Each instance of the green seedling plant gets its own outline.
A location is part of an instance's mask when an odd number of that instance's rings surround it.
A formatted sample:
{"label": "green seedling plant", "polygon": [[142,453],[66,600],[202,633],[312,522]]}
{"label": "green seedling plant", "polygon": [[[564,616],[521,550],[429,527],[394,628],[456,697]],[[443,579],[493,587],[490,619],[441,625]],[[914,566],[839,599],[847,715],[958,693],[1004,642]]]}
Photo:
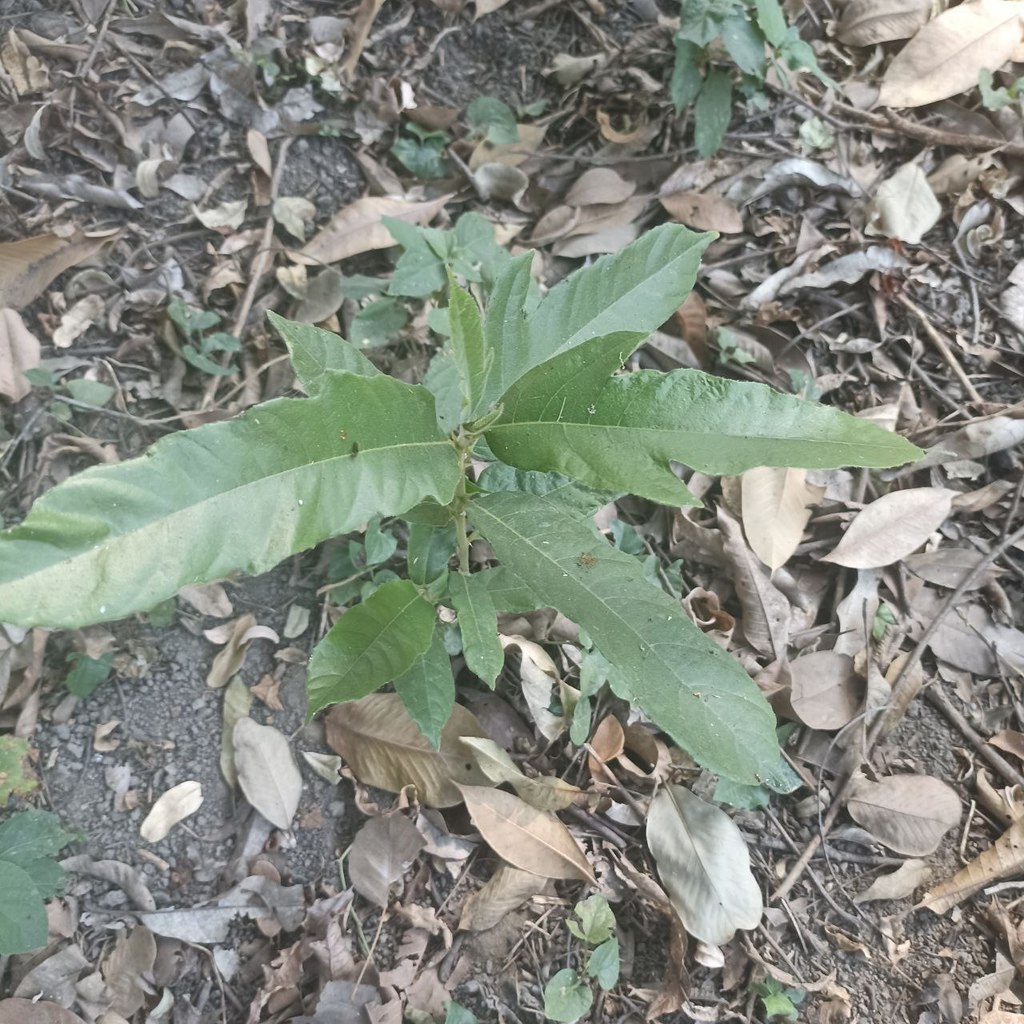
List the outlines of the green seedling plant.
{"label": "green seedling plant", "polygon": [[174,299],[167,306],[167,315],[177,329],[182,339],[181,355],[190,364],[204,373],[215,376],[229,375],[237,371],[231,364],[223,366],[213,358],[222,353],[237,353],[240,349],[240,342],[235,336],[223,331],[215,330],[221,322],[221,317],[216,312],[195,307],[180,299]]}
{"label": "green seedling plant", "polygon": [[676,51],[669,93],[678,115],[693,104],[694,139],[699,155],[707,159],[719,150],[732,117],[732,108],[735,90],[756,103],[764,103],[763,86],[769,69],[774,67],[785,81],[786,70],[808,69],[827,84],[833,84],[820,70],[813,50],[786,21],[778,0],[680,0],[680,25],[675,37]]}
{"label": "green seedling plant", "polygon": [[583,963],[582,974],[573,968],[563,968],[550,978],[544,989],[544,1011],[549,1020],[561,1022],[575,1022],[585,1015],[593,1004],[595,983],[602,991],[610,991],[618,982],[620,969],[618,940],[615,934],[616,924],[614,914],[604,896],[595,894],[577,903],[570,918],[566,922],[569,930],[587,950]]}
{"label": "green seedling plant", "polygon": [[693,370],[622,372],[632,354],[682,303],[695,281],[701,255],[714,236],[663,224],[624,249],[568,276],[537,303],[531,252],[509,259],[497,273],[483,308],[454,278],[448,284],[450,334],[444,350],[453,372],[415,386],[382,374],[357,348],[332,333],[271,314],[307,397],[272,399],[232,419],[163,437],[140,459],[85,470],[40,497],[21,524],[0,534],[0,622],[70,629],[146,611],[173,596],[181,586],[266,571],[287,557],[358,529],[375,516],[405,519],[407,573],[382,584],[334,623],[310,656],[307,684],[309,716],[392,683],[426,737],[435,744],[454,704],[455,687],[438,608],[455,613],[465,664],[486,686],[494,686],[503,663],[496,613],[554,607],[578,624],[610,668],[609,683],[709,771],[746,785],[792,786],[776,740],[774,714],[742,666],[691,623],[677,599],[647,581],[642,560],[612,547],[594,527],[593,512],[612,496],[629,494],[672,507],[699,504],[680,477],[680,465],[711,474],[735,474],[755,466],[890,467],[921,455],[908,441],[864,420],[751,383],[733,382]]}
{"label": "green seedling plant", "polygon": [[1007,86],[995,86],[993,72],[988,69],[983,69],[979,72],[978,83],[983,105],[987,110],[996,111],[1020,102],[1021,97],[1024,92],[1024,77],[1017,78]]}
{"label": "green seedling plant", "polygon": [[453,141],[446,131],[427,129],[411,121],[407,121],[391,146],[390,153],[411,173],[422,180],[432,180],[445,177],[449,172],[449,166],[443,155],[445,148]]}

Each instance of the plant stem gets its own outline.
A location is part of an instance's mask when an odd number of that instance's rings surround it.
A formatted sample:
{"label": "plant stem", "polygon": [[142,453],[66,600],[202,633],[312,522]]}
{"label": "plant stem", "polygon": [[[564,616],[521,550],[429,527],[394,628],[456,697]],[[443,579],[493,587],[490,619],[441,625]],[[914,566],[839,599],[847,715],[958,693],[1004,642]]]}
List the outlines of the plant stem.
{"label": "plant stem", "polygon": [[456,527],[456,534],[459,563],[459,572],[464,575],[470,575],[469,544],[467,510],[471,500],[466,485],[471,464],[473,443],[477,440],[475,435],[467,435],[461,427],[454,440],[459,453],[460,477],[452,505]]}

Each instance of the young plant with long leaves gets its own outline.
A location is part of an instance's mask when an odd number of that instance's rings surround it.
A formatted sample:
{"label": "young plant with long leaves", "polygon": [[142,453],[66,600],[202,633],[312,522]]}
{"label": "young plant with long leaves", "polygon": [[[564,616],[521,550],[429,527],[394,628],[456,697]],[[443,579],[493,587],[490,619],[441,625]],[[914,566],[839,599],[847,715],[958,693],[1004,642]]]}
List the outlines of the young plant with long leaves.
{"label": "young plant with long leaves", "polygon": [[[678,602],[646,580],[640,561],[610,546],[594,528],[592,513],[607,497],[629,493],[673,507],[698,504],[672,467],[679,463],[710,474],[738,473],[755,466],[888,467],[914,459],[918,449],[867,421],[754,384],[732,382],[692,370],[619,372],[624,362],[679,306],[695,282],[701,254],[714,237],[667,224],[571,276],[537,302],[529,252],[507,262],[493,282],[485,308],[452,280],[447,368],[415,387],[384,375],[353,346],[331,333],[272,315],[307,397],[274,399],[231,419],[164,438],[140,459],[87,470],[40,497],[21,525],[0,534],[0,620],[24,626],[77,627],[151,609],[185,585],[218,580],[238,571],[256,573],[378,516],[403,516],[408,524],[408,578],[389,580],[341,617],[312,653],[308,676],[309,714],[392,683],[421,729],[435,744],[454,706],[455,686],[436,611],[441,604],[456,612],[467,668],[492,687],[502,667],[496,614],[552,606],[579,624],[610,667],[609,682],[706,768],[738,783],[785,786],[771,709],[743,668],[692,624]],[[473,572],[470,549],[475,539],[487,540],[495,563]],[[481,475],[472,470],[482,459],[493,462]]]}

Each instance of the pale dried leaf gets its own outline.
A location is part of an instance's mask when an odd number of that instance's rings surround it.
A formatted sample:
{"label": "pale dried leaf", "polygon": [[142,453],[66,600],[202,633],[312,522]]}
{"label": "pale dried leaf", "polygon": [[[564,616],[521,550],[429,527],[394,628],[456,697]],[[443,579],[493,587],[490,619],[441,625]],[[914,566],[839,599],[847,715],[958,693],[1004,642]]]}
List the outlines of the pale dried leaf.
{"label": "pale dried leaf", "polygon": [[354,838],[347,862],[349,875],[355,888],[362,896],[382,909],[386,909],[392,885],[401,879],[410,865],[426,845],[426,841],[411,821],[400,813],[392,813],[384,816],[368,819]]}
{"label": "pale dried leaf", "polygon": [[473,150],[468,163],[470,170],[474,172],[485,164],[498,163],[513,167],[520,165],[538,150],[546,132],[546,126],[520,123],[516,125],[520,137],[516,143],[496,144],[485,138],[481,140]]}
{"label": "pale dried leaf", "polygon": [[926,487],[890,492],[873,502],[856,515],[837,546],[821,560],[853,568],[864,569],[890,565],[919,548],[950,514],[955,492],[947,489]]}
{"label": "pale dried leaf", "polygon": [[334,706],[325,717],[327,744],[340,754],[360,782],[393,792],[399,792],[407,785],[415,785],[420,802],[429,807],[452,806],[462,801],[455,782],[486,786],[487,778],[476,765],[471,753],[459,739],[463,736],[485,736],[484,731],[471,712],[457,703],[442,732],[439,750],[434,750],[411,718],[397,695],[376,693],[359,700]]}
{"label": "pale dried leaf", "polygon": [[289,234],[303,242],[305,241],[307,224],[312,222],[316,212],[316,207],[312,202],[304,197],[290,196],[284,196],[274,200],[272,208],[272,216]]}
{"label": "pale dried leaf", "polygon": [[527,803],[540,810],[555,811],[564,809],[573,803],[581,789],[558,778],[543,776],[532,778],[526,776],[516,767],[508,753],[492,740],[478,737],[462,737],[462,742],[473,751],[477,764],[494,785],[511,784],[517,795]]}
{"label": "pale dried leaf", "polygon": [[504,650],[512,646],[520,651],[520,679],[524,698],[539,732],[549,741],[556,740],[567,727],[566,714],[558,715],[550,711],[553,688],[557,686],[559,681],[558,671],[553,660],[542,646],[517,634],[498,636]]}
{"label": "pale dried leaf", "polygon": [[0,394],[16,402],[27,396],[31,391],[31,385],[24,375],[25,371],[39,366],[41,354],[40,342],[33,333],[28,330],[19,314],[13,309],[3,307],[0,311]]}
{"label": "pale dried leaf", "polygon": [[786,563],[798,546],[811,513],[811,507],[819,502],[824,494],[826,488],[806,482],[806,470],[780,467],[756,467],[741,475],[741,501],[744,532],[751,549],[773,571]]}
{"label": "pale dried leaf", "polygon": [[181,783],[164,792],[155,802],[140,827],[140,835],[145,841],[154,843],[161,841],[175,825],[197,811],[203,802],[202,788],[199,782],[190,780]]}
{"label": "pale dried leaf", "polygon": [[772,583],[758,559],[747,546],[738,522],[719,506],[718,520],[723,536],[723,548],[733,567],[736,591],[743,610],[743,633],[748,643],[761,654],[776,658],[782,657],[785,653],[791,612],[790,602]]}
{"label": "pale dried leaf", "polygon": [[428,224],[452,196],[444,195],[428,202],[415,202],[403,199],[383,197],[364,197],[341,209],[324,228],[320,230],[300,252],[291,254],[296,261],[314,265],[333,263],[364,252],[392,247],[397,244],[381,220],[386,216],[421,225]]}
{"label": "pale dried leaf", "polygon": [[239,785],[248,802],[265,818],[278,828],[284,830],[289,828],[298,806],[302,791],[302,776],[293,758],[288,740],[280,731],[271,726],[262,726],[246,716],[235,723],[233,736],[235,763]]}
{"label": "pale dried leaf", "polygon": [[[932,584],[950,589],[955,589],[963,584],[985,556],[981,552],[968,548],[944,547],[936,551],[909,555],[904,559],[903,564],[908,572]],[[973,590],[987,585],[1001,570],[990,564],[967,589]]]}
{"label": "pale dried leaf", "polygon": [[108,992],[112,998],[110,1009],[124,1018],[129,1018],[145,1004],[150,988],[143,980],[153,969],[157,951],[156,940],[151,930],[140,924],[119,937],[114,948],[101,964],[101,970]]}
{"label": "pale dried leaf", "polygon": [[845,6],[836,31],[837,38],[847,45],[864,46],[910,38],[927,22],[932,10],[932,0],[853,0]]}
{"label": "pale dried leaf", "polygon": [[864,229],[867,234],[878,234],[910,244],[919,244],[924,236],[938,221],[943,210],[934,193],[922,168],[917,163],[907,163],[900,167],[895,174],[880,185],[867,208],[867,222]]}
{"label": "pale dried leaf", "polygon": [[983,851],[953,876],[930,890],[916,907],[928,909],[940,915],[980,890],[985,886],[1002,879],[1017,876],[1024,870],[1024,818],[1013,823],[989,849]]}
{"label": "pale dried leaf", "polygon": [[459,789],[465,801],[471,819],[489,846],[500,856],[514,866],[549,878],[580,879],[594,883],[594,876],[584,853],[565,825],[552,814],[532,807],[512,794],[481,786],[459,785]]}
{"label": "pale dried leaf", "polygon": [[70,243],[52,234],[44,234],[9,243],[0,243],[0,307],[20,309],[32,302],[63,271],[88,259],[99,251],[112,237],[92,238]]}
{"label": "pale dried leaf", "polygon": [[926,775],[908,774],[885,777],[876,783],[860,778],[856,783],[847,804],[850,815],[884,845],[899,853],[919,857],[935,852],[946,832],[958,824],[962,813],[959,797],[954,789],[940,780]]}
{"label": "pale dried leaf", "polygon": [[459,923],[459,929],[474,932],[486,931],[503,921],[510,912],[516,909],[533,896],[543,892],[549,882],[546,878],[515,867],[505,862],[501,862],[488,882],[479,890],[471,895],[464,905]]}
{"label": "pale dried leaf", "polygon": [[889,248],[881,246],[868,246],[866,249],[830,260],[814,271],[798,274],[782,281],[776,291],[776,295],[785,295],[802,288],[830,289],[838,284],[854,284],[869,274],[877,272],[887,273],[909,269],[911,264],[907,259]]}
{"label": "pale dried leaf", "polygon": [[944,12],[924,26],[893,60],[883,76],[878,103],[894,107],[914,107],[939,101],[969,90],[977,85],[979,72],[984,69],[996,71],[1014,55],[1024,35],[1024,4],[1018,0],[972,0]]}
{"label": "pale dried leaf", "polygon": [[251,708],[251,694],[241,677],[236,675],[225,688],[222,713],[223,720],[221,741],[220,762],[221,771],[226,781],[234,788],[238,782],[235,764],[234,737],[234,727],[239,720],[248,716]]}
{"label": "pale dried leaf", "polygon": [[239,228],[244,221],[248,203],[246,199],[232,201],[226,201],[216,206],[201,210],[196,206],[192,205],[192,212],[204,227],[211,229],[226,229],[233,230]]}
{"label": "pale dried leaf", "polygon": [[63,313],[59,325],[52,335],[53,344],[58,348],[67,348],[104,314],[105,304],[101,296],[94,294],[85,296]]}
{"label": "pale dried leaf", "polygon": [[340,780],[340,771],[343,763],[341,758],[336,755],[329,755],[317,752],[303,751],[302,756],[315,773],[329,783],[335,786]]}
{"label": "pale dried leaf", "polygon": [[693,191],[680,191],[661,195],[659,200],[664,208],[675,221],[695,230],[713,230],[724,234],[741,232],[743,228],[742,216],[734,203],[721,196]]}
{"label": "pale dried leaf", "polygon": [[0,999],[0,1024],[86,1024],[83,1018],[57,1003],[48,1000],[19,998]]}
{"label": "pale dried leaf", "polygon": [[485,200],[496,199],[517,204],[528,189],[530,181],[526,174],[517,167],[498,162],[482,163],[472,174],[472,181],[481,199]]}
{"label": "pale dried leaf", "polygon": [[233,607],[223,586],[217,582],[209,584],[190,584],[183,587],[179,590],[178,595],[202,615],[218,618],[227,618],[233,614]]}
{"label": "pale dried leaf", "polygon": [[881,899],[891,900],[902,899],[909,896],[931,876],[932,869],[925,861],[917,859],[907,859],[896,871],[877,877],[867,889],[853,897],[853,902],[858,904]]}
{"label": "pale dried leaf", "polygon": [[585,171],[569,190],[563,202],[575,206],[586,206],[598,204],[619,204],[630,198],[636,191],[636,184],[625,180],[612,168],[596,167]]}
{"label": "pale dried leaf", "polygon": [[651,803],[646,825],[647,840],[662,882],[686,930],[696,938],[713,945],[723,945],[731,939],[737,929],[752,929],[759,924],[763,910],[761,891],[751,871],[749,853],[742,834],[725,812],[678,785],[665,785]]}
{"label": "pale dried leaf", "polygon": [[790,701],[794,712],[803,723],[815,729],[829,730],[840,729],[851,721],[862,708],[864,701],[864,681],[855,671],[853,657],[833,651],[819,651],[801,656],[790,663],[791,687]]}

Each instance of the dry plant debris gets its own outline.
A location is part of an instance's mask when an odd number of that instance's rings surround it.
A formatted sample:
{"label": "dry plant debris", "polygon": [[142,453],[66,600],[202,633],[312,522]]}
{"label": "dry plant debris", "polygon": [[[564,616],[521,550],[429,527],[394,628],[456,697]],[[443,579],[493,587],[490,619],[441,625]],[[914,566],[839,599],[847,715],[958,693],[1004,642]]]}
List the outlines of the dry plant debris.
{"label": "dry plant debris", "polygon": [[[535,271],[545,284],[666,219],[718,233],[694,294],[638,355],[639,367],[698,367],[836,404],[925,446],[924,461],[884,474],[754,468],[738,477],[687,476],[705,506],[665,513],[640,500],[609,502],[595,520],[770,696],[800,788],[788,796],[713,782],[606,689],[607,671],[573,623],[551,612],[499,616],[500,649],[462,668],[456,713],[431,746],[392,693],[333,708],[321,729],[301,726],[302,669],[311,642],[401,555],[407,542],[379,522],[253,597],[243,580],[190,588],[144,623],[65,636],[0,628],[0,823],[23,805],[50,805],[87,843],[61,861],[72,882],[47,904],[47,946],[0,960],[0,1021],[106,1024],[128,1021],[446,1021],[543,1019],[545,982],[578,955],[565,924],[579,898],[598,890],[615,912],[619,981],[597,993],[592,1020],[1022,1021],[1024,951],[1017,879],[1024,864],[1024,456],[1024,111],[1024,5],[1018,0],[870,0],[785,6],[828,77],[773,73],[736,109],[717,156],[696,158],[689,109],[676,116],[670,98],[675,30],[700,4],[642,0],[491,0],[309,5],[14,0],[5,7],[0,54],[0,515],[15,523],[40,492],[83,466],[126,459],[164,432],[222,419],[295,386],[263,314],[272,309],[360,340],[375,366],[420,381],[441,343],[435,306],[393,269],[394,222],[450,230],[476,213],[502,247],[539,249]],[[0,840],[0,880],[19,856]],[[463,227],[468,268],[481,238]],[[444,274],[419,251],[418,273]]]}

